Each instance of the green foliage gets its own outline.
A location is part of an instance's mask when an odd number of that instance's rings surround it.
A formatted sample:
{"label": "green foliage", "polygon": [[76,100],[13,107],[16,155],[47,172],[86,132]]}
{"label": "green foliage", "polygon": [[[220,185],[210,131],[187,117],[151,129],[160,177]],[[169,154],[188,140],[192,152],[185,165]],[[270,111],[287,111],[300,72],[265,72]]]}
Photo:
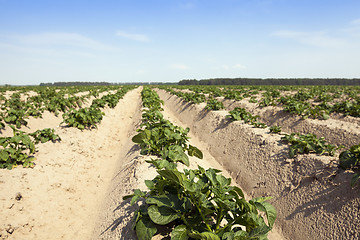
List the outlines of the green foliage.
{"label": "green foliage", "polygon": [[207,104],[205,108],[205,109],[210,110],[216,110],[214,111],[224,109],[224,107],[223,103],[213,98],[211,98],[207,100]]}
{"label": "green foliage", "polygon": [[98,108],[92,107],[88,107],[90,108],[81,108],[79,109],[80,110],[72,109],[67,112],[63,114],[63,123],[65,123],[69,126],[71,127],[75,127],[81,130],[93,128],[97,128],[97,124],[100,123],[103,117],[104,113]]}
{"label": "green foliage", "polygon": [[272,91],[267,91],[263,94],[263,98],[258,103],[260,107],[272,106],[276,106],[276,99],[280,97],[280,91],[276,90],[270,90]]}
{"label": "green foliage", "polygon": [[35,153],[35,147],[34,142],[30,139],[29,135],[28,135],[21,131],[16,130],[15,127],[11,126],[13,130],[13,137],[0,137],[0,146],[2,147],[0,150],[0,168],[4,168],[11,169],[16,166],[20,164],[24,167],[34,167],[33,161],[33,157],[31,155]]}
{"label": "green foliage", "polygon": [[5,127],[5,123],[0,115],[0,129],[4,129]]}
{"label": "green foliage", "polygon": [[191,103],[196,104],[201,103],[206,101],[206,98],[204,94],[196,93],[183,93],[181,97],[185,98],[183,99]]}
{"label": "green foliage", "polygon": [[143,106],[154,111],[161,111],[163,110],[161,106],[163,103],[163,102],[160,98],[157,93],[148,88],[144,88],[141,94],[143,103]]}
{"label": "green foliage", "polygon": [[332,111],[336,112],[343,113],[346,115],[349,115],[355,117],[360,117],[360,102],[359,100],[355,101],[351,101],[347,100],[342,102],[334,104]]}
{"label": "green foliage", "polygon": [[226,117],[234,121],[238,121],[242,120],[246,123],[248,123],[258,128],[265,128],[267,127],[266,124],[262,123],[258,121],[259,116],[254,116],[249,112],[247,112],[245,108],[236,107],[231,111],[229,111],[229,115]]}
{"label": "green foliage", "polygon": [[59,141],[61,141],[61,137],[60,139],[59,135],[55,134],[55,130],[54,129],[46,128],[44,129],[35,131],[35,132],[29,134],[30,136],[34,138],[35,144],[38,144],[39,142],[44,143],[50,141],[54,142]]}
{"label": "green foliage", "polygon": [[[200,150],[193,146],[187,143],[189,138],[187,136],[190,129],[188,128],[184,129],[181,127],[173,125],[170,121],[164,119],[162,113],[158,110],[162,109],[161,105],[163,102],[155,92],[148,88],[144,88],[142,92],[143,106],[149,108],[143,111],[141,128],[137,130],[138,134],[133,137],[132,141],[139,144],[141,148],[141,154],[145,155],[149,155],[149,154],[157,156],[164,160],[171,162],[181,162],[188,166],[189,162],[188,156],[184,153],[187,152],[191,156],[202,158],[202,154]],[[154,159],[154,165],[158,164]]]}
{"label": "green foliage", "polygon": [[[124,197],[124,199],[131,198],[132,204],[140,200],[145,202],[135,214],[134,219],[134,226],[139,240],[150,240],[157,231],[159,225],[172,225],[174,227],[171,233],[171,239],[236,239],[240,236],[244,239],[266,239],[267,233],[271,230],[276,218],[276,210],[272,205],[265,201],[270,198],[255,198],[249,201],[245,200],[244,195],[241,189],[235,186],[230,186],[232,180],[219,174],[219,170],[210,168],[206,170],[199,166],[197,170],[185,170],[181,172],[176,169],[157,170],[159,175],[152,180],[145,182],[150,191],[144,192],[139,190],[135,190],[134,194]],[[264,211],[268,224],[266,224],[263,217],[259,213],[259,211]]]}
{"label": "green foliage", "polygon": [[27,117],[26,111],[22,109],[9,109],[6,113],[4,119],[4,121],[8,124],[15,124],[17,128],[21,128],[21,125],[23,125],[27,126],[28,122],[25,120]]}
{"label": "green foliage", "polygon": [[[360,164],[360,144],[349,147],[351,148],[345,151],[344,151],[339,155],[340,167],[344,169],[358,169]],[[351,184],[353,187],[360,177],[360,173],[355,173],[353,176],[351,183]]]}
{"label": "green foliage", "polygon": [[281,126],[271,126],[269,129],[271,133],[281,133]]}
{"label": "green foliage", "polygon": [[[292,114],[296,114],[297,115],[302,116],[303,120],[309,117],[315,119],[321,119],[325,120],[329,119],[329,114],[331,111],[330,106],[329,106],[325,103],[319,105],[313,106],[308,102],[302,101],[295,98],[288,96],[290,97],[281,97],[279,102],[283,102],[284,110]],[[300,98],[300,100],[304,98],[302,94]]]}
{"label": "green foliage", "polygon": [[333,156],[335,152],[338,148],[334,145],[330,144],[327,144],[326,140],[323,137],[319,138],[314,134],[308,133],[310,134],[301,134],[293,133],[289,135],[287,134],[286,134],[280,139],[285,142],[290,144],[289,151],[289,157],[293,157],[298,154],[302,154],[315,153],[321,155],[325,153],[327,153],[331,156]]}
{"label": "green foliage", "polygon": [[[268,198],[256,198],[248,202],[244,199],[244,195],[241,189],[235,186],[230,186],[232,180],[221,175],[217,169],[205,169],[199,166],[196,170],[185,170],[181,172],[177,170],[177,161],[189,166],[189,162],[185,150],[191,156],[203,157],[201,151],[195,147],[187,144],[188,139],[187,134],[190,130],[176,126],[164,119],[160,111],[162,105],[147,101],[148,108],[142,113],[143,121],[137,135],[132,140],[140,145],[142,154],[155,154],[158,158],[145,161],[156,166],[158,174],[153,180],[146,180],[145,183],[149,190],[144,192],[137,188],[132,195],[125,196],[124,199],[131,198],[130,204],[134,204],[139,201],[143,203],[135,213],[133,223],[138,239],[143,240],[150,240],[156,233],[161,225],[171,227],[171,240],[197,239],[266,239],[267,233],[271,230],[276,218],[276,209],[267,202]],[[158,102],[157,97],[148,97],[155,94],[141,94]],[[259,211],[264,212],[267,219],[266,223]],[[142,91],[150,91],[147,87]]]}
{"label": "green foliage", "polygon": [[233,90],[229,90],[227,91],[226,91],[224,95],[225,99],[230,99],[238,101],[242,100],[243,98],[241,94],[241,92]]}
{"label": "green foliage", "polygon": [[251,97],[249,100],[250,103],[257,103],[258,101],[257,102],[256,97],[252,96]]}

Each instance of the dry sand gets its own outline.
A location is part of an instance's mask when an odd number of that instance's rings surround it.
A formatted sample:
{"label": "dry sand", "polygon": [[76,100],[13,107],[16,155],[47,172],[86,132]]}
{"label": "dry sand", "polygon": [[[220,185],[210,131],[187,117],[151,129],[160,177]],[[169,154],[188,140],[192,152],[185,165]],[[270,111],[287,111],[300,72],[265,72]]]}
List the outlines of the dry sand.
{"label": "dry sand", "polygon": [[[129,141],[128,131],[133,125],[133,117],[136,111],[137,104],[140,100],[140,88],[127,93],[115,109],[104,109],[105,115],[98,129],[81,131],[74,128],[62,128],[58,126],[62,119],[46,112],[43,119],[30,119],[28,131],[34,131],[38,128],[54,127],[63,140],[59,143],[50,142],[38,145],[34,169],[26,169],[19,167],[13,170],[0,169],[0,233],[2,239],[89,239],[92,233],[99,209],[114,172],[114,168],[117,164],[122,146]],[[19,200],[15,199],[18,192],[23,197]]]}

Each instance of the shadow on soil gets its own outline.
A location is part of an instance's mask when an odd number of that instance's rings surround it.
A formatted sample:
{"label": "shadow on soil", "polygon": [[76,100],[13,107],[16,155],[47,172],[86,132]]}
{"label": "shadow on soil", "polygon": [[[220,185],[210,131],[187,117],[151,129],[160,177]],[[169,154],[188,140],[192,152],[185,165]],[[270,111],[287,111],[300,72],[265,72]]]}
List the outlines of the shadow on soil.
{"label": "shadow on soil", "polygon": [[219,124],[212,132],[213,133],[217,131],[225,128],[232,122],[233,122],[232,120],[227,118],[223,118]]}
{"label": "shadow on soil", "polygon": [[[314,213],[314,212],[321,211],[334,214],[342,210],[343,206],[347,203],[357,199],[360,193],[360,189],[359,185],[354,188],[351,188],[350,183],[351,178],[350,174],[346,173],[342,170],[337,170],[335,174],[325,171],[321,172],[320,174],[307,176],[302,178],[299,182],[298,186],[294,190],[294,194],[302,194],[306,191],[309,196],[308,200],[309,199],[313,199],[310,201],[306,201],[295,209],[291,214],[286,217],[287,221],[296,218],[299,213],[301,217],[308,217]],[[315,188],[313,187],[309,188],[307,187],[314,184],[319,185],[319,188]],[[307,192],[305,188],[314,189],[310,192]],[[326,185],[325,189],[322,185]],[[355,205],[359,203],[354,202]]]}
{"label": "shadow on soil", "polygon": [[[130,203],[131,199],[126,199],[128,200],[125,200],[118,206],[112,212],[121,211],[125,212],[125,214],[123,214],[115,220],[114,220],[112,224],[107,227],[99,236],[103,235],[108,231],[115,231],[120,225],[121,229],[120,233],[121,235],[120,240],[137,240],[136,232],[133,228],[133,220],[129,221],[130,216],[132,218],[133,214],[139,207],[135,204],[131,206]],[[174,226],[171,225],[167,226],[161,226],[157,225],[158,230],[154,237],[158,240],[169,240],[171,239],[170,234]]]}
{"label": "shadow on soil", "polygon": [[101,232],[100,236],[104,234],[108,231],[115,231],[120,224],[125,223],[126,223],[123,227],[122,225],[121,234],[121,240],[136,240],[137,238],[135,233],[133,229],[132,228],[132,221],[128,221],[128,217],[134,212],[138,209],[136,205],[130,205],[130,199],[127,199],[114,209],[114,212],[119,210],[122,209],[127,214],[124,214],[118,218],[114,220],[112,224],[106,228],[103,232]]}

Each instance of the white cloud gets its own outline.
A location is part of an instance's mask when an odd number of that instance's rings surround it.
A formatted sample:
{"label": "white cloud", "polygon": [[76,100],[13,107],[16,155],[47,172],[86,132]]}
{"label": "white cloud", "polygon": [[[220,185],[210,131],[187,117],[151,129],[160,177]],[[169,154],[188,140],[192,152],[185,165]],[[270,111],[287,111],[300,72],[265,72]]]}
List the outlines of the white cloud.
{"label": "white cloud", "polygon": [[343,38],[329,36],[326,32],[322,31],[316,32],[306,32],[298,31],[280,30],[282,31],[277,31],[272,33],[273,36],[275,36],[283,38],[290,39],[303,44],[315,46],[320,47],[339,48],[343,47],[347,45],[347,41]]}
{"label": "white cloud", "polygon": [[360,25],[360,19],[355,19],[351,21],[350,24],[353,25]]}
{"label": "white cloud", "polygon": [[140,42],[148,42],[150,41],[149,37],[143,34],[138,34],[128,33],[124,31],[117,31],[116,35],[120,37],[126,38],[132,40]]}
{"label": "white cloud", "polygon": [[181,70],[185,70],[190,69],[190,67],[184,64],[173,64],[169,66],[171,67],[169,68]]}

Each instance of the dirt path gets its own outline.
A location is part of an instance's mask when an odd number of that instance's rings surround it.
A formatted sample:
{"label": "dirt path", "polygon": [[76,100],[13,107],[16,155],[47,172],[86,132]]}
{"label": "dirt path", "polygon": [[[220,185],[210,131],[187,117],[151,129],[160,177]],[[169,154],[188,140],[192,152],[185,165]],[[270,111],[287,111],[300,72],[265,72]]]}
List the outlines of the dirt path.
{"label": "dirt path", "polygon": [[[0,169],[0,234],[2,239],[90,239],[98,214],[103,199],[120,156],[120,148],[129,142],[128,130],[134,125],[133,120],[140,97],[140,89],[129,91],[114,109],[104,109],[105,115],[97,129],[81,131],[74,128],[57,128],[56,133],[60,135],[63,140],[59,143],[47,143],[38,145],[38,152],[35,156],[35,169],[26,169],[19,167],[13,170]],[[41,121],[49,126],[61,122],[59,118],[46,114]],[[16,201],[17,192],[21,194],[21,199]],[[29,122],[29,126],[35,126],[39,124]]]}

